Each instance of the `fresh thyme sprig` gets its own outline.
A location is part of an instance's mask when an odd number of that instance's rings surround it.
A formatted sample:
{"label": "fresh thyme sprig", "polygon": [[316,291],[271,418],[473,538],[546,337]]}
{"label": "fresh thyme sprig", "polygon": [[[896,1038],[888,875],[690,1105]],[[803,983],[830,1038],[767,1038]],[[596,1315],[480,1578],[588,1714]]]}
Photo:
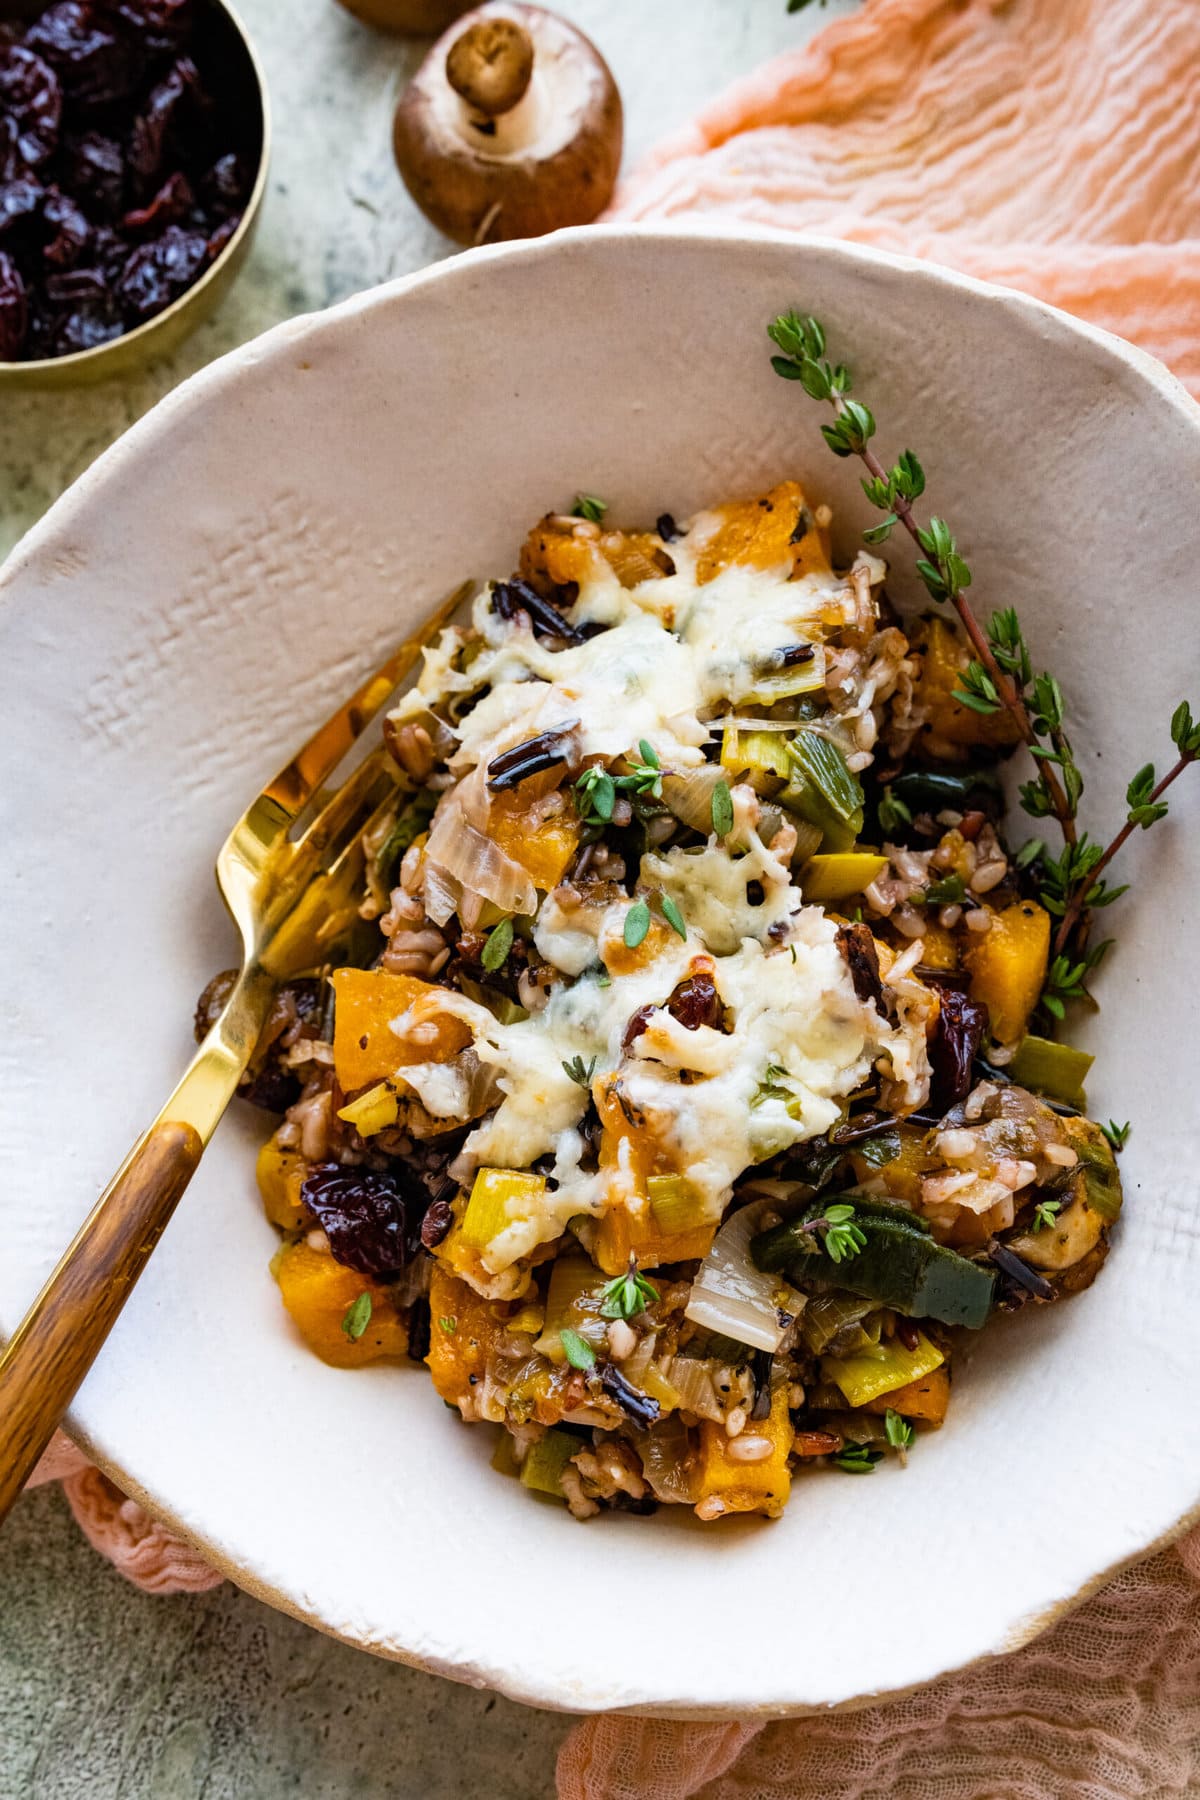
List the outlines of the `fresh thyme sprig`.
{"label": "fresh thyme sprig", "polygon": [[1179,704],[1171,719],[1171,737],[1179,757],[1161,780],[1156,781],[1154,764],[1147,764],[1136,774],[1126,790],[1127,814],[1124,824],[1105,849],[1097,854],[1084,879],[1077,880],[1067,895],[1052,946],[1056,956],[1065,950],[1080,926],[1086,939],[1086,914],[1096,907],[1111,903],[1125,888],[1109,889],[1101,876],[1135,830],[1148,828],[1167,814],[1168,806],[1161,796],[1200,755],[1200,723],[1194,720],[1187,700]]}
{"label": "fresh thyme sprig", "polygon": [[1120,1152],[1125,1148],[1131,1131],[1131,1123],[1127,1121],[1120,1125],[1110,1119],[1107,1124],[1099,1126],[1114,1152]]}
{"label": "fresh thyme sprig", "polygon": [[626,1320],[644,1311],[649,1302],[659,1300],[659,1290],[639,1272],[635,1256],[631,1255],[628,1270],[611,1280],[602,1291],[600,1313],[604,1318]]}
{"label": "fresh thyme sprig", "polygon": [[905,1420],[899,1413],[890,1408],[884,1414],[885,1433],[890,1446],[900,1451],[906,1451],[912,1446],[915,1436],[915,1430],[912,1424]]}
{"label": "fresh thyme sprig", "polygon": [[872,1472],[874,1468],[882,1459],[884,1453],[880,1450],[871,1448],[868,1444],[854,1444],[846,1443],[843,1448],[832,1460],[837,1467],[845,1472],[859,1474]]}
{"label": "fresh thyme sprig", "polygon": [[856,1256],[866,1245],[866,1236],[858,1225],[854,1223],[854,1207],[848,1204],[836,1203],[828,1206],[822,1216],[806,1221],[803,1228],[805,1233],[823,1232],[823,1248],[835,1265]]}
{"label": "fresh thyme sprig", "polygon": [[360,1341],[370,1323],[373,1307],[372,1299],[369,1291],[362,1291],[346,1309],[341,1322],[341,1328],[346,1337],[353,1342]]}
{"label": "fresh thyme sprig", "polygon": [[608,509],[607,502],[595,495],[579,493],[572,511],[572,516],[594,523],[601,523]]}
{"label": "fresh thyme sprig", "polygon": [[656,799],[662,796],[662,767],[657,753],[644,737],[639,742],[639,759],[628,757],[630,774],[616,778],[618,786],[624,791],[650,795]]}
{"label": "fresh thyme sprig", "polygon": [[[847,367],[827,361],[825,332],[818,321],[792,311],[772,321],[767,332],[781,353],[770,360],[780,377],[800,382],[809,395],[832,405],[835,420],[821,429],[828,445],[840,457],[859,456],[869,473],[862,485],[866,498],[886,516],[864,535],[868,542],[884,542],[896,524],[902,525],[922,552],[915,566],[933,600],[954,606],[974,654],[952,697],[982,716],[1007,710],[1036,765],[1036,777],[1019,788],[1021,807],[1035,818],[1056,817],[1065,840],[1062,856],[1052,859],[1035,839],[1016,858],[1017,867],[1029,869],[1045,906],[1058,918],[1043,1002],[1045,1012],[1061,1020],[1068,1000],[1090,999],[1085,982],[1110,945],[1088,946],[1091,912],[1116,900],[1126,888],[1109,886],[1102,875],[1135,829],[1147,829],[1166,814],[1165,791],[1200,754],[1200,728],[1185,700],[1172,717],[1171,734],[1179,756],[1160,782],[1148,764],[1128,784],[1126,821],[1106,848],[1091,842],[1075,825],[1084,783],[1065,728],[1065,702],[1059,683],[1048,673],[1037,674],[1016,611],[1010,607],[994,612],[985,632],[965,596],[972,574],[946,521],[933,516],[925,527],[916,520],[912,505],[925,491],[925,475],[917,455],[906,449],[888,470],[870,447],[877,425],[868,406],[848,397],[853,382]],[[879,814],[883,830],[895,829],[908,809],[885,791]]]}
{"label": "fresh thyme sprig", "polygon": [[[1007,643],[1007,615],[998,615],[989,634],[984,632],[964,595],[972,574],[947,523],[935,515],[925,527],[917,522],[911,503],[925,492],[925,473],[915,453],[905,449],[889,471],[869,446],[876,429],[874,415],[862,402],[846,398],[852,385],[848,368],[825,360],[825,333],[818,320],[792,312],[776,317],[767,332],[783,354],[771,358],[774,370],[785,379],[799,380],[810,397],[831,403],[835,414],[834,424],[821,427],[828,446],[839,456],[859,455],[870,475],[862,484],[866,498],[886,515],[870,536],[872,542],[884,541],[895,524],[902,524],[922,553],[915,566],[934,601],[951,603],[958,615],[975,654],[957,698],[980,713],[1006,709],[1011,715],[1024,742],[1033,750],[1039,743],[1034,721],[1010,664],[1016,657],[1018,673],[1024,670],[1028,652]],[[1047,811],[1056,814],[1068,843],[1075,837],[1074,808],[1053,764],[1061,752],[1052,743],[1047,756],[1040,760],[1037,785],[1044,790]],[[997,643],[1010,666],[1006,667],[996,653]]]}
{"label": "fresh thyme sprig", "polygon": [[512,916],[507,916],[499,921],[487,936],[480,958],[483,968],[489,972],[494,972],[504,965],[511,949],[514,936],[514,928]]}
{"label": "fresh thyme sprig", "polygon": [[617,791],[615,780],[601,764],[588,766],[575,781],[576,801],[584,826],[603,826],[611,821],[615,805]]}
{"label": "fresh thyme sprig", "polygon": [[592,1370],[596,1362],[596,1353],[581,1334],[570,1328],[562,1327],[558,1333],[565,1358],[571,1367],[580,1371]]}
{"label": "fresh thyme sprig", "polygon": [[601,827],[612,821],[618,794],[641,795],[656,799],[661,797],[664,770],[656,750],[644,738],[639,741],[638,756],[626,755],[630,772],[613,776],[603,765],[595,764],[585,768],[575,781],[576,801],[584,826]]}
{"label": "fresh thyme sprig", "polygon": [[564,1060],[561,1065],[569,1079],[577,1085],[586,1090],[590,1089],[598,1062],[598,1057],[594,1056],[585,1064],[581,1055],[578,1054],[569,1060]]}
{"label": "fresh thyme sprig", "polygon": [[1037,1233],[1054,1225],[1062,1208],[1062,1202],[1057,1200],[1047,1200],[1038,1203],[1035,1209],[1032,1222],[1032,1231]]}

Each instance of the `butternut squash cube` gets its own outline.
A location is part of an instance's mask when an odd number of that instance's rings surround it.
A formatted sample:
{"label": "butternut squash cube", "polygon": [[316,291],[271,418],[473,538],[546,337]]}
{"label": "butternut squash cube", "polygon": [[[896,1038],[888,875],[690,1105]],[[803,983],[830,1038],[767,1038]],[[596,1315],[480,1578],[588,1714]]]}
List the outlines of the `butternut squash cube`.
{"label": "butternut squash cube", "polygon": [[866,1403],[860,1410],[873,1414],[884,1414],[891,1409],[907,1419],[922,1421],[936,1427],[941,1425],[946,1415],[950,1393],[950,1380],[948,1367],[944,1363],[938,1368],[900,1388],[883,1394]]}
{"label": "butternut squash cube", "polygon": [[350,1093],[391,1076],[397,1068],[420,1062],[448,1060],[471,1043],[471,1029],[460,1019],[447,1015],[430,1021],[435,1028],[429,1041],[420,1044],[398,1037],[391,1029],[391,1022],[422,996],[439,993],[438,987],[415,977],[386,971],[343,968],[332,975],[336,999],[334,1046],[335,1073],[344,1092]]}
{"label": "butternut squash cube", "polygon": [[774,1391],[769,1418],[747,1424],[744,1435],[769,1438],[772,1445],[771,1455],[758,1462],[743,1461],[730,1452],[738,1440],[729,1440],[722,1425],[708,1419],[700,1422],[700,1463],[699,1500],[719,1496],[726,1512],[761,1512],[770,1517],[779,1517],[790,1494],[789,1455],[792,1449],[793,1431],[789,1417],[786,1385],[781,1385]]}
{"label": "butternut squash cube", "polygon": [[430,1283],[430,1347],[426,1359],[436,1391],[442,1399],[455,1406],[472,1398],[472,1388],[481,1380],[499,1327],[491,1304],[466,1283],[435,1261]]}
{"label": "butternut squash cube", "polygon": [[[304,1240],[284,1248],[273,1265],[284,1305],[310,1349],[331,1367],[352,1368],[383,1360],[404,1358],[408,1347],[407,1327],[385,1286],[337,1262],[328,1251],[315,1249]],[[356,1339],[344,1327],[349,1311],[365,1292],[372,1306],[364,1329]]]}
{"label": "butternut squash cube", "polygon": [[971,975],[971,997],[988,1005],[992,1037],[1004,1045],[1017,1044],[1026,1033],[1028,1021],[1041,993],[1046,977],[1051,931],[1050,914],[1036,901],[1024,900],[992,914],[990,929],[969,946],[964,958]]}
{"label": "butternut squash cube", "polygon": [[934,617],[924,620],[913,638],[923,649],[922,667],[917,686],[917,703],[928,711],[929,720],[926,732],[933,755],[961,761],[968,750],[983,746],[997,751],[1014,747],[1018,741],[1018,731],[1011,715],[1005,709],[984,716],[968,708],[952,697],[971,659],[969,649],[947,621]]}
{"label": "butternut squash cube", "polygon": [[519,787],[492,797],[488,813],[488,832],[499,848],[523,867],[537,888],[547,892],[560,882],[578,847],[583,824],[572,805],[534,825],[530,824],[530,810],[535,797],[527,791],[534,784],[522,783]]}
{"label": "butternut squash cube", "polygon": [[309,1215],[301,1200],[301,1189],[308,1172],[308,1163],[298,1150],[280,1148],[273,1135],[260,1149],[256,1165],[256,1177],[266,1216],[277,1227],[286,1231],[301,1230],[309,1221]]}

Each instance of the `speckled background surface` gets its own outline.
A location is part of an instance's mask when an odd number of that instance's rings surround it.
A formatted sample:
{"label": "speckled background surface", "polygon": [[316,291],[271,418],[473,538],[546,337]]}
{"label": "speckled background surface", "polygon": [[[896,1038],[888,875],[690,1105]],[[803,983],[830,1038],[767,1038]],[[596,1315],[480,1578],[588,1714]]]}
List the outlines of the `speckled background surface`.
{"label": "speckled background surface", "polygon": [[[43,1490],[23,1498],[0,1537],[0,1800],[270,1800],[295,1793],[309,1800],[463,1800],[538,1800],[553,1793],[554,1754],[569,1721],[368,1657],[277,1614],[228,1585],[204,1596],[152,1598],[132,1590],[81,1538],[58,1491]],[[368,33],[328,0],[239,0],[266,65],[275,111],[276,149],[270,190],[252,259],[221,313],[174,357],[133,380],[74,393],[10,397],[0,405],[0,556],[109,442],[184,376],[272,324],[437,260],[450,249],[411,207],[390,161],[389,122],[396,89],[420,58],[422,47]],[[790,16],[784,0],[559,0],[559,9],[593,35],[613,67],[625,101],[627,163],[729,81],[777,51],[802,41],[854,0],[819,1]]]}

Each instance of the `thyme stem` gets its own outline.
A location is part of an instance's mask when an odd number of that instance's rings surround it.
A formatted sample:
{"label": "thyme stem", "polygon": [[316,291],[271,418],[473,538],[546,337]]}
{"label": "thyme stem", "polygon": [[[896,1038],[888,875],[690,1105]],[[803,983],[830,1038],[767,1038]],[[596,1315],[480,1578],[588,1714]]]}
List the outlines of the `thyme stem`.
{"label": "thyme stem", "polygon": [[[948,596],[961,622],[977,658],[991,677],[1001,702],[1013,718],[1026,746],[1036,746],[1038,742],[1028,711],[1016,686],[997,661],[986,636],[962,590],[953,586]],[[1067,796],[1053,766],[1044,762],[1040,766],[1040,774],[1065,839],[1072,846],[1077,840],[1076,824]],[[897,494],[891,508],[918,548],[922,548],[911,504],[905,496]],[[855,452],[874,477],[886,483],[887,471],[867,442]],[[835,413],[842,416],[846,407],[841,393],[835,391],[830,397]],[[1061,731],[1051,735],[1056,750],[1062,751]]]}
{"label": "thyme stem", "polygon": [[[1088,897],[1104,871],[1140,824],[1129,818],[1110,842],[1084,880],[1079,883],[1069,898],[1053,940],[1052,956],[1063,952],[1085,913]],[[1196,753],[1184,752],[1149,794],[1149,803],[1153,804],[1196,758]]]}

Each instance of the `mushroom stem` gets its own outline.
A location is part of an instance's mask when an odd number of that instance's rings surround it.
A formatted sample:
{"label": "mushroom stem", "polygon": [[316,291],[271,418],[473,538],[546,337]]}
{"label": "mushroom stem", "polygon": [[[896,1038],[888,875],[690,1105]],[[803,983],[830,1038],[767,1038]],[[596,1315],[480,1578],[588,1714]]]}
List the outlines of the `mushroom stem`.
{"label": "mushroom stem", "polygon": [[445,68],[448,83],[470,108],[488,118],[495,118],[512,110],[526,94],[533,73],[534,53],[531,35],[517,22],[501,16],[477,20],[457,37],[447,53]]}

